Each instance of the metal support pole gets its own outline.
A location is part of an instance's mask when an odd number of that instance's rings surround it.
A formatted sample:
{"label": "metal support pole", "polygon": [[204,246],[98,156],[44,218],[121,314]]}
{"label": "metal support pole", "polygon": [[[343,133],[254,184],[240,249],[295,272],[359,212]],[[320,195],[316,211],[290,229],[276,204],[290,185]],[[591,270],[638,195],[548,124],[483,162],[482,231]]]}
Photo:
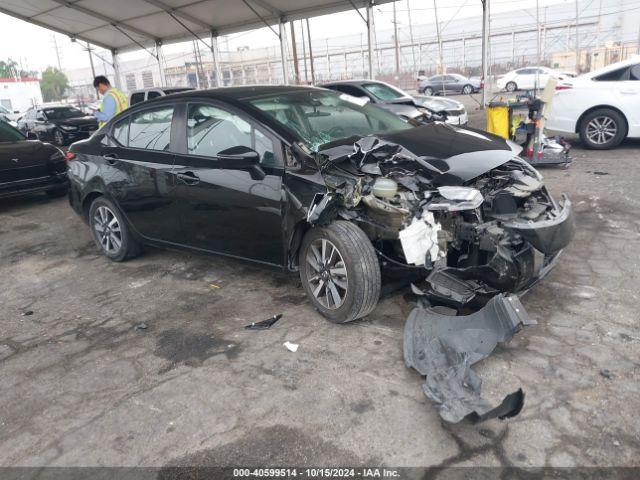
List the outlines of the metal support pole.
{"label": "metal support pole", "polygon": [[536,63],[536,71],[534,85],[534,97],[538,96],[537,95],[537,91],[539,87],[539,71],[540,63],[541,43],[540,32],[539,9],[539,0],[536,0],[536,34],[537,32],[536,41],[537,54]]}
{"label": "metal support pole", "polygon": [[437,4],[436,0],[434,0],[434,10],[436,29],[438,45],[438,59],[439,67],[436,73],[440,74],[444,74],[445,72],[443,56],[443,47],[437,9]]}
{"label": "metal support pole", "polygon": [[580,50],[579,29],[579,4],[578,0],[576,0],[575,5],[575,44],[576,66],[576,73],[580,74],[581,72]]}
{"label": "metal support pole", "polygon": [[307,33],[308,38],[309,54],[310,64],[311,80],[312,84],[315,84],[315,75],[314,68],[313,51],[311,41],[311,36],[309,23],[309,19],[307,17],[306,21]]}
{"label": "metal support pole", "polygon": [[466,39],[464,36],[462,39],[462,66],[463,74],[467,75],[466,74]]}
{"label": "metal support pole", "polygon": [[120,75],[120,67],[116,48],[111,50],[113,68],[114,72],[114,83],[115,87],[121,90],[122,90],[122,87]]}
{"label": "metal support pole", "polygon": [[158,41],[155,43],[156,51],[156,57],[158,66],[160,86],[166,86],[164,67],[163,69],[164,58],[162,52],[162,43]]}
{"label": "metal support pole", "polygon": [[290,26],[291,36],[292,50],[294,69],[294,84],[300,84],[300,76],[298,59],[297,50],[295,28],[294,21],[289,22]]}
{"label": "metal support pole", "polygon": [[284,19],[280,19],[279,24],[279,30],[280,48],[282,67],[283,80],[283,84],[288,85],[289,83],[289,72],[286,51],[286,44],[287,40],[286,35],[285,23]]}
{"label": "metal support pole", "polygon": [[482,80],[484,83],[482,90],[482,102],[480,108],[484,109],[487,103],[487,90],[489,86],[488,73],[489,27],[490,5],[490,0],[482,0],[483,13],[482,40]]}
{"label": "metal support pole", "polygon": [[396,10],[396,2],[392,2],[393,12],[394,36],[395,67],[396,82],[399,78],[400,72],[400,55],[398,35],[398,28]]}
{"label": "metal support pole", "polygon": [[372,4],[368,0],[366,8],[367,31],[368,53],[368,66],[369,70],[368,75],[369,79],[375,79],[374,64],[374,53],[373,49],[374,45],[374,20]]}
{"label": "metal support pole", "polygon": [[515,54],[516,50],[515,37],[515,31],[512,31],[511,33],[511,37],[512,63],[512,68],[515,68],[515,60],[516,56]]}
{"label": "metal support pole", "polygon": [[220,69],[219,57],[220,59],[218,44],[218,38],[214,31],[210,32],[211,50],[213,63],[213,67],[215,78],[215,87],[222,87],[222,72]]}

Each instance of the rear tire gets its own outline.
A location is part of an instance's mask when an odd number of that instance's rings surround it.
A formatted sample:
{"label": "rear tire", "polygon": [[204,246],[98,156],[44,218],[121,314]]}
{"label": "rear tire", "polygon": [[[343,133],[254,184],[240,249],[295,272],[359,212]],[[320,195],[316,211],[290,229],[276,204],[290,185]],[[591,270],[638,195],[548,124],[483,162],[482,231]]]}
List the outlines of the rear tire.
{"label": "rear tire", "polygon": [[600,108],[586,115],[580,122],[579,135],[582,142],[588,149],[602,150],[614,148],[620,144],[626,136],[627,128],[627,123],[624,117],[618,112],[609,108]]}
{"label": "rear tire", "polygon": [[55,129],[53,133],[53,137],[54,143],[58,146],[64,146],[66,142],[65,141],[64,135],[60,129]]}
{"label": "rear tire", "polygon": [[303,287],[315,308],[330,321],[336,323],[345,323],[364,317],[374,310],[380,296],[381,284],[380,266],[374,249],[369,239],[359,227],[347,221],[336,221],[324,227],[315,227],[309,230],[303,240],[299,254],[300,276]]}
{"label": "rear tire", "polygon": [[126,224],[122,215],[114,204],[104,197],[98,197],[92,203],[89,210],[89,224],[95,243],[103,254],[112,261],[119,262],[132,258],[138,255],[141,251],[140,244],[135,240]]}
{"label": "rear tire", "polygon": [[433,88],[429,87],[427,87],[423,90],[423,94],[427,95],[428,96],[432,96],[434,95],[434,91]]}
{"label": "rear tire", "polygon": [[505,87],[505,90],[509,92],[513,92],[517,90],[518,88],[516,83],[512,81],[511,81],[507,83]]}

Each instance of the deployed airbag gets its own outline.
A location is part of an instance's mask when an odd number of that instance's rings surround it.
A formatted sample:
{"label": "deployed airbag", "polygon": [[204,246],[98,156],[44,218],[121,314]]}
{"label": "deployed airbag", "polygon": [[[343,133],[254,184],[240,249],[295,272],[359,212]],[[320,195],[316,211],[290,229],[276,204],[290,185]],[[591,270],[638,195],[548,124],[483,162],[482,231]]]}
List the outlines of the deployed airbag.
{"label": "deployed airbag", "polygon": [[474,423],[493,418],[507,418],[517,415],[523,407],[524,393],[520,390],[506,396],[502,403],[495,408],[480,395],[481,380],[470,367],[489,355],[499,342],[507,342],[524,325],[536,324],[528,316],[517,296],[500,294],[495,296],[479,311],[467,316],[451,316],[439,314],[432,310],[419,306],[412,311],[407,321],[404,332],[404,357],[406,365],[415,369],[427,378],[423,388],[424,392],[436,405],[442,418],[453,423],[466,419]]}

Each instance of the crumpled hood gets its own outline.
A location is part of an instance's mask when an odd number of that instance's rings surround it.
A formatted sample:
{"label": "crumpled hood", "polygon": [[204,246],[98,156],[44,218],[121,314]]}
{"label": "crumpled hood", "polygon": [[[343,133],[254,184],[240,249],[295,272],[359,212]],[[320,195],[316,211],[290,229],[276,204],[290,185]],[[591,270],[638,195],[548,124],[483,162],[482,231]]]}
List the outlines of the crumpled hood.
{"label": "crumpled hood", "polygon": [[400,164],[404,170],[420,171],[427,174],[435,185],[454,185],[469,181],[507,162],[520,152],[520,147],[500,137],[479,130],[455,127],[439,122],[401,131],[362,137],[352,137],[339,140],[326,145],[319,151],[319,155],[335,163],[349,160],[359,170],[364,173],[384,175],[385,169],[394,168]]}

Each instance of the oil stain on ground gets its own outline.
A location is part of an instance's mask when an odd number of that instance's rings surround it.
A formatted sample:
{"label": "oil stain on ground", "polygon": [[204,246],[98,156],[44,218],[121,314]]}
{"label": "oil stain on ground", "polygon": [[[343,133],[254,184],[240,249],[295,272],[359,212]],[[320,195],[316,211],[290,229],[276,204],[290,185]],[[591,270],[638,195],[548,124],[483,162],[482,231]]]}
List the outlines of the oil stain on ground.
{"label": "oil stain on ground", "polygon": [[177,329],[170,329],[160,333],[154,354],[169,361],[169,365],[162,369],[159,373],[163,374],[180,365],[185,365],[193,367],[201,366],[204,361],[214,356],[220,355],[224,355],[227,359],[231,360],[236,358],[240,350],[239,346],[235,343],[213,335],[205,334],[193,333]]}

